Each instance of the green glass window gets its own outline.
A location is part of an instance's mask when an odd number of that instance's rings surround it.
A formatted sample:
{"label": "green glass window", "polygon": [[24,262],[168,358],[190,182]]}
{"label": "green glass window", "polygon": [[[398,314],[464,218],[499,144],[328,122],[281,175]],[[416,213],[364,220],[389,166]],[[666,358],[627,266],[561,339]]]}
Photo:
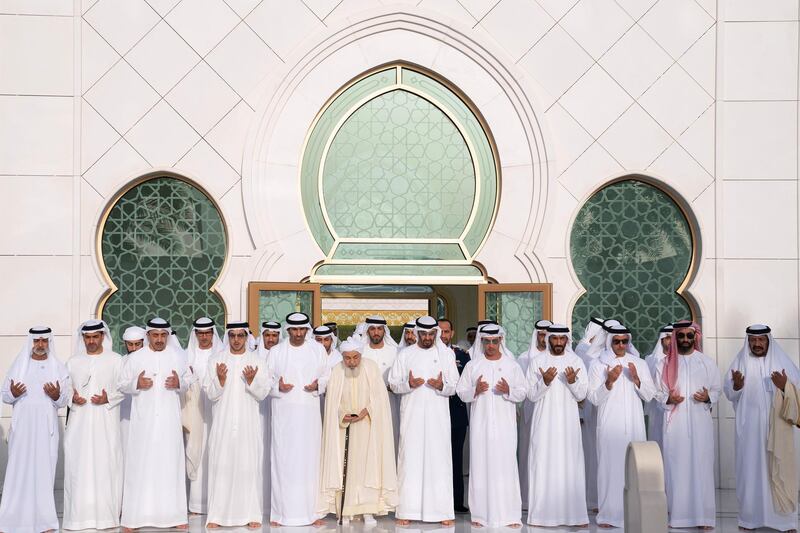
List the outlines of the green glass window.
{"label": "green glass window", "polygon": [[[497,201],[499,173],[491,137],[473,105],[448,83],[416,65],[397,64],[370,71],[343,88],[315,119],[306,144],[301,171],[301,192],[305,214],[311,232],[327,259],[312,275],[312,280],[330,282],[356,275],[356,269],[374,271],[376,277],[431,276],[483,278],[477,269],[469,267],[489,231]],[[437,266],[426,274],[418,267]],[[380,264],[391,265],[390,271],[380,271]],[[340,273],[340,265],[347,265],[345,276]]]}
{"label": "green glass window", "polygon": [[544,294],[539,292],[516,291],[514,292],[490,292],[486,294],[485,313],[486,318],[494,320],[500,323],[506,331],[506,344],[508,348],[515,356],[519,356],[529,348],[534,324],[544,316]]}
{"label": "green glass window", "polygon": [[571,232],[570,251],[573,267],[586,292],[576,303],[572,316],[574,338],[579,338],[591,316],[619,319],[632,330],[635,345],[643,355],[649,352],[656,341],[660,327],[676,320],[690,318],[692,313],[687,301],[677,292],[689,274],[692,263],[694,244],[689,222],[681,209],[669,195],[657,188],[641,181],[631,179],[614,183],[601,189],[588,200],[578,214]]}
{"label": "green glass window", "polygon": [[160,316],[170,321],[182,342],[186,342],[193,319],[206,315],[222,325],[225,318],[223,303],[211,290],[225,262],[227,241],[222,218],[212,201],[199,189],[180,179],[169,177],[157,177],[140,183],[123,194],[110,209],[101,230],[101,257],[108,275],[116,288],[101,308],[101,315],[108,323],[116,342],[115,350],[125,352],[120,336],[126,327],[133,325],[142,325],[151,317]]}

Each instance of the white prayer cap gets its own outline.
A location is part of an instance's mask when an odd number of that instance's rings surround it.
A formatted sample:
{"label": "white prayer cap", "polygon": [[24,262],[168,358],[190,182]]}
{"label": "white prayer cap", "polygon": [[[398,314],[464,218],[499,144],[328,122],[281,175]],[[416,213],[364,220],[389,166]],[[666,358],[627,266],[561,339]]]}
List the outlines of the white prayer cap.
{"label": "white prayer cap", "polygon": [[83,339],[83,335],[88,333],[99,332],[105,333],[102,344],[104,353],[112,351],[112,340],[110,330],[107,324],[101,320],[91,319],[84,322],[79,326],[75,336],[73,355],[80,354],[86,354],[86,348]]}
{"label": "white prayer cap", "polygon": [[265,330],[275,330],[279,332],[282,328],[279,322],[275,321],[264,321],[261,325],[261,331],[262,335]]}
{"label": "white prayer cap", "polygon": [[142,328],[138,326],[132,326],[127,328],[124,332],[122,337],[124,341],[131,342],[141,340],[143,341],[145,337],[146,331]]}
{"label": "white prayer cap", "polygon": [[333,337],[333,331],[329,326],[323,325],[317,327],[313,329],[313,335],[316,337]]}
{"label": "white prayer cap", "polygon": [[248,322],[240,321],[236,321],[234,322],[230,322],[226,323],[226,331],[236,330],[238,329],[242,329],[249,333],[249,326]]}
{"label": "white prayer cap", "polygon": [[404,330],[410,329],[414,329],[416,325],[415,322],[416,321],[409,321],[405,323],[403,327]]}
{"label": "white prayer cap", "polygon": [[761,324],[754,324],[746,328],[746,336],[756,336],[771,335],[771,329],[769,326]]}
{"label": "white prayer cap", "polygon": [[286,327],[287,329],[292,327],[297,328],[311,328],[310,320],[309,316],[304,313],[300,312],[296,312],[294,313],[290,313],[286,318]]}
{"label": "white prayer cap", "polygon": [[346,340],[340,344],[339,350],[341,353],[350,352],[354,352],[363,353],[364,347],[362,343],[352,340]]}
{"label": "white prayer cap", "polygon": [[53,337],[51,328],[46,326],[35,326],[29,329],[28,336],[31,339],[39,339],[43,338],[52,339]]}

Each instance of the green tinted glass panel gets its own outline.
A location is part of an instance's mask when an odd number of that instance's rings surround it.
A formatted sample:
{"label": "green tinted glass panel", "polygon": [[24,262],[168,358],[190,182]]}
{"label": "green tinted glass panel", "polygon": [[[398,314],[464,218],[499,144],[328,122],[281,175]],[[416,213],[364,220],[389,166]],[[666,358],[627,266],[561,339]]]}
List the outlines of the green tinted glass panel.
{"label": "green tinted glass panel", "polygon": [[319,267],[316,272],[316,276],[349,276],[360,277],[373,276],[377,277],[386,276],[409,276],[422,277],[453,276],[474,278],[477,283],[484,280],[482,272],[476,267],[469,265],[435,265],[431,264],[413,265],[375,265],[327,264]]}
{"label": "green tinted glass panel", "polygon": [[287,315],[296,312],[301,312],[307,314],[313,323],[314,319],[313,314],[313,293],[309,291],[279,290],[272,291],[261,290],[259,294],[259,324],[264,321],[274,320],[283,323]]}
{"label": "green tinted glass panel", "polygon": [[220,324],[224,323],[224,308],[219,298],[210,291],[224,264],[226,253],[226,236],[221,216],[212,202],[204,193],[186,182],[174,178],[160,177],[141,183],[123,195],[111,209],[104,226],[101,238],[101,253],[107,272],[118,289],[108,300],[103,309],[103,319],[107,321],[116,342],[115,350],[125,353],[120,334],[130,325],[143,325],[150,318],[158,316],[169,320],[182,342],[186,342],[193,319],[207,315]]}
{"label": "green tinted glass panel", "polygon": [[681,210],[668,195],[655,187],[636,180],[627,180],[607,186],[591,197],[579,212],[571,232],[570,250],[573,267],[587,292],[576,303],[572,317],[574,331],[581,333],[591,316],[619,319],[631,329],[640,352],[648,353],[656,341],[659,329],[665,324],[691,317],[691,311],[686,301],[676,292],[689,272],[693,251],[693,243],[689,224]]}
{"label": "green tinted glass panel", "polygon": [[373,98],[352,114],[338,131],[328,152],[323,173],[323,193],[327,212],[336,233],[341,237],[380,238],[458,238],[466,227],[475,197],[475,173],[467,144],[453,122],[438,108],[425,99],[404,90],[395,90]]}
{"label": "green tinted glass panel", "polygon": [[544,294],[539,292],[486,292],[485,317],[496,321],[501,324],[506,331],[506,345],[515,356],[519,356],[529,348],[531,338],[535,322],[543,318],[544,306]]}
{"label": "green tinted glass panel", "polygon": [[343,243],[338,245],[334,254],[334,259],[358,260],[431,260],[442,259],[463,261],[465,257],[459,245],[454,243]]}

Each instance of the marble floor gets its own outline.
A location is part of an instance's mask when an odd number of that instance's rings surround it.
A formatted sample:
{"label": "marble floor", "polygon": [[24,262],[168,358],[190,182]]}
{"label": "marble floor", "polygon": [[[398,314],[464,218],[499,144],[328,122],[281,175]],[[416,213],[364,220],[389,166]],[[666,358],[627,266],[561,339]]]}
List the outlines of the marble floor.
{"label": "marble floor", "polygon": [[[447,528],[434,524],[413,523],[408,527],[397,527],[391,517],[378,518],[377,526],[366,529],[371,533],[468,533],[472,530],[484,532],[487,528],[476,529],[471,526],[468,515],[456,515],[456,523],[454,527]],[[739,533],[736,515],[737,503],[734,490],[717,490],[717,522],[715,532],[720,533]],[[359,533],[365,529],[363,523],[359,521],[351,522],[349,526],[340,528],[333,517],[328,517],[322,527],[295,527],[271,528],[266,520],[260,532],[272,531],[276,533],[337,533],[341,528],[341,533]],[[555,533],[585,531],[577,528],[541,528],[525,526],[521,529],[500,528],[508,532],[537,533]],[[205,531],[205,519],[201,516],[192,516],[189,521],[191,533]],[[588,531],[592,533],[623,530],[609,530],[597,528],[594,517],[590,515],[591,524]],[[56,500],[59,517],[62,507],[63,493],[56,490]],[[219,532],[250,532],[254,531],[244,528],[220,528]],[[693,531],[690,529],[672,529],[669,531],[680,532]],[[143,529],[139,531],[169,531],[156,529]],[[774,531],[765,529],[757,531]]]}

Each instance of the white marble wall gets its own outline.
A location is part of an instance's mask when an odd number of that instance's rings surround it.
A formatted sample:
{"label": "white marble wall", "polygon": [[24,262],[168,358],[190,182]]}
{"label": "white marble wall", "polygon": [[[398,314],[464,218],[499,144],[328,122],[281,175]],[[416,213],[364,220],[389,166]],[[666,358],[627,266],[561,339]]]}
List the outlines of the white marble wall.
{"label": "white marble wall", "polygon": [[[504,178],[497,222],[478,258],[500,282],[547,281],[555,283],[554,318],[566,322],[581,289],[567,259],[569,227],[582,202],[607,180],[630,173],[644,174],[669,186],[695,214],[702,248],[689,293],[698,304],[706,334],[706,349],[724,369],[741,344],[742,327],[753,321],[769,322],[790,353],[797,356],[800,340],[798,308],[798,1],[792,0],[423,0],[392,2],[375,0],[0,0],[0,193],[6,208],[0,212],[0,275],[5,280],[0,315],[0,374],[4,373],[30,324],[46,323],[55,328],[62,354],[67,354],[72,327],[93,314],[106,287],[97,264],[95,242],[98,219],[114,194],[132,179],[154,169],[171,170],[193,179],[217,198],[230,229],[230,258],[219,287],[232,316],[246,313],[245,286],[250,279],[298,281],[322,256],[305,228],[296,184],[301,147],[311,119],[332,92],[352,77],[377,64],[402,58],[429,67],[458,84],[481,108],[498,142]],[[719,415],[719,482],[724,488],[734,485],[731,407],[724,401]]]}

